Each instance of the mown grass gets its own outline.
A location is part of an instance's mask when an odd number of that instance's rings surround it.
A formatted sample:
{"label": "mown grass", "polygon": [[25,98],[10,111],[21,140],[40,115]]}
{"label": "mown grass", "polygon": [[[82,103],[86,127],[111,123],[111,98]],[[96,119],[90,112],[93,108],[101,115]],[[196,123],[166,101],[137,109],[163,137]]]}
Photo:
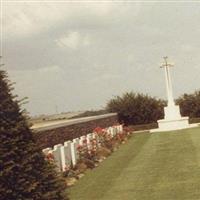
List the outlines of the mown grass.
{"label": "mown grass", "polygon": [[133,136],[127,143],[123,145],[97,168],[87,173],[77,184],[68,190],[69,194],[71,200],[195,200],[200,199],[200,128],[195,128],[179,131],[160,133],[140,133]]}

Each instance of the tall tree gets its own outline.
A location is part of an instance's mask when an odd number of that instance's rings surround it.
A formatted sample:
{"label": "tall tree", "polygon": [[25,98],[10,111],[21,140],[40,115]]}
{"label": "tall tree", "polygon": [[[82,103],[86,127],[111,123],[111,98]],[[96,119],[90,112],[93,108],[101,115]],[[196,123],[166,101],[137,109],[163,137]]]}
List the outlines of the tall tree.
{"label": "tall tree", "polygon": [[107,104],[107,108],[109,112],[114,112],[118,113],[119,121],[126,124],[126,125],[137,124],[145,124],[155,122],[159,119],[163,118],[164,116],[163,108],[166,103],[165,101],[151,97],[147,95],[142,94],[138,93],[128,92],[120,96],[118,96],[110,100]]}
{"label": "tall tree", "polygon": [[200,116],[200,90],[196,91],[195,92],[190,94],[186,94],[186,93],[181,96],[176,100],[177,104],[181,105],[180,106],[181,114],[184,116],[189,116],[191,118],[199,118]]}
{"label": "tall tree", "polygon": [[12,90],[10,82],[5,71],[0,70],[0,199],[3,200],[62,200],[66,199],[64,194],[65,186],[63,181],[59,174],[55,171],[54,167],[47,161],[45,159],[43,154],[34,141],[32,132],[29,127],[26,118],[20,108],[19,103],[12,94]]}

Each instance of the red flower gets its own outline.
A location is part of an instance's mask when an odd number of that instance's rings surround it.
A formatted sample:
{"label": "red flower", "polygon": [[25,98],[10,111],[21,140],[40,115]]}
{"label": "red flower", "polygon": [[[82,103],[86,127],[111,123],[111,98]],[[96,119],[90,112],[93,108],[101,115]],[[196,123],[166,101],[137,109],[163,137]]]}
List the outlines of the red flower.
{"label": "red flower", "polygon": [[84,138],[83,143],[87,143],[87,139],[85,139]]}
{"label": "red flower", "polygon": [[47,159],[50,160],[54,160],[54,155],[52,153],[48,153],[46,156]]}
{"label": "red flower", "polygon": [[94,130],[94,132],[99,133],[103,131],[104,130],[100,127],[96,127]]}
{"label": "red flower", "polygon": [[79,150],[83,147],[80,145],[79,145],[77,146],[77,150]]}

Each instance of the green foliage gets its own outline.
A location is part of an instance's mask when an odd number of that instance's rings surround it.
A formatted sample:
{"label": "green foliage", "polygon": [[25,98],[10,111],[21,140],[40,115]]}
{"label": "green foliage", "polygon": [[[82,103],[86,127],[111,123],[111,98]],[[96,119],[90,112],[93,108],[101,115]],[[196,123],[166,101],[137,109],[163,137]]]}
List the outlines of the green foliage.
{"label": "green foliage", "polygon": [[63,193],[65,188],[64,182],[55,170],[53,166],[45,160],[42,152],[38,148],[33,138],[31,130],[30,130],[26,119],[19,107],[18,102],[11,93],[10,83],[5,72],[0,70],[0,199],[3,200],[65,200]]}
{"label": "green foliage", "polygon": [[197,91],[192,94],[184,94],[180,97],[177,99],[176,103],[180,105],[181,114],[184,116],[189,116],[191,118],[199,118],[200,116],[200,90],[198,91]]}
{"label": "green foliage", "polygon": [[122,97],[118,96],[110,100],[107,105],[107,108],[109,112],[114,112],[118,113],[119,121],[123,123],[125,123],[125,125],[136,124],[145,124],[155,122],[159,119],[163,118],[164,113],[163,112],[163,108],[165,104],[166,103],[162,100],[151,97],[147,95],[136,93],[131,92],[129,93],[125,93]]}

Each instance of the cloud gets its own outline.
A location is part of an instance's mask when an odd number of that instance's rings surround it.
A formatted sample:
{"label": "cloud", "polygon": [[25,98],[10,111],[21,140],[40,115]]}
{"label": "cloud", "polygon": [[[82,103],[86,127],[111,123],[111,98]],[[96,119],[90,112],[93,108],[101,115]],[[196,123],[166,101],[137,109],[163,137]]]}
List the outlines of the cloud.
{"label": "cloud", "polygon": [[44,31],[48,31],[52,26],[63,21],[67,20],[68,18],[72,13],[68,4],[59,4],[43,2],[13,2],[9,1],[11,2],[5,2],[4,1],[2,10],[3,16],[3,26],[7,37],[24,37],[32,35],[36,35]]}
{"label": "cloud", "polygon": [[[42,68],[38,68],[38,69],[25,69],[25,70],[9,70],[9,74],[11,77],[11,79],[18,83],[17,84],[20,84],[20,87],[23,87],[23,85],[24,83],[27,83],[27,87],[26,88],[29,88],[29,87],[31,88],[33,87],[36,86],[36,85],[39,86],[40,85],[40,86],[45,86],[45,87],[48,86],[48,83],[49,81],[52,81],[57,79],[57,76],[56,75],[60,74],[61,76],[62,72],[63,71],[62,68],[60,66],[56,66],[56,65],[55,66],[42,67]],[[47,84],[46,86],[44,84]]]}
{"label": "cloud", "polygon": [[55,65],[55,66],[46,67],[40,68],[36,70],[32,70],[36,72],[38,71],[40,73],[54,73],[62,71],[62,68],[58,66]]}
{"label": "cloud", "polygon": [[[199,23],[200,19],[199,6],[192,4],[188,4],[162,3],[138,3],[123,1],[96,2],[89,1],[85,2],[75,1],[65,2],[57,1],[46,3],[40,1],[27,3],[4,1],[3,16],[5,40],[3,37],[5,66],[9,69],[11,80],[16,82],[16,93],[22,97],[26,96],[30,97],[29,109],[33,114],[55,112],[55,104],[59,106],[61,111],[70,110],[83,110],[100,106],[113,95],[132,90],[151,94],[160,97],[165,96],[165,88],[163,74],[159,67],[163,56],[168,55],[171,60],[177,63],[172,72],[175,76],[175,94],[179,94],[199,87],[199,81],[198,76],[200,72],[199,64],[200,60],[198,54],[200,45],[199,40]],[[189,84],[182,84],[184,79]]]}
{"label": "cloud", "polygon": [[3,23],[4,31],[7,37],[24,37],[30,36],[35,34],[39,34],[62,24],[66,24],[69,26],[81,26],[81,24],[89,25],[94,25],[112,23],[118,20],[120,16],[125,16],[127,12],[132,11],[136,16],[140,9],[140,3],[133,3],[129,4],[125,2],[118,3],[112,2],[67,2],[69,1],[56,3],[54,2],[17,2],[3,2]]}
{"label": "cloud", "polygon": [[64,36],[59,38],[60,39],[56,39],[55,41],[57,45],[58,46],[64,48],[62,47],[67,47],[75,50],[76,49],[81,46],[88,46],[90,43],[89,37],[87,36],[80,36],[82,35],[78,32],[74,31],[72,32],[71,30],[71,32]]}
{"label": "cloud", "polygon": [[180,46],[183,52],[189,53],[193,51],[194,51],[195,48],[196,47],[190,44],[183,44]]}

